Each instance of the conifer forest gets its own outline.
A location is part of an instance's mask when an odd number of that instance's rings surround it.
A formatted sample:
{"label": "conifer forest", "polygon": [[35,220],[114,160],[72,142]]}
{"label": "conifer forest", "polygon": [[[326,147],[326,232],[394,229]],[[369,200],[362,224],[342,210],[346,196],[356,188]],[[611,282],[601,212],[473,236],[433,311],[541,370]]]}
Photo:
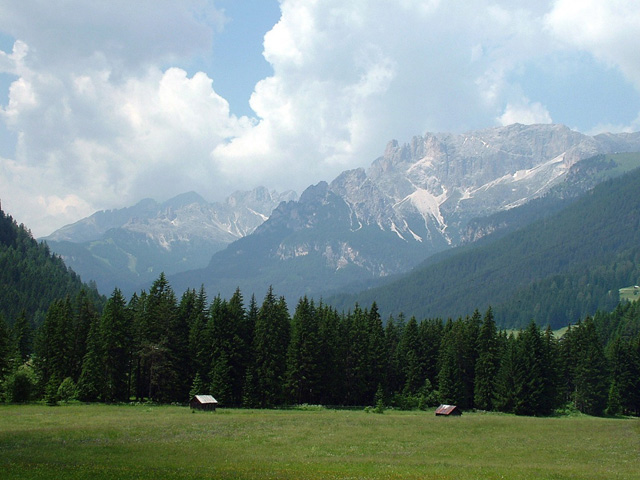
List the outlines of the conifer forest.
{"label": "conifer forest", "polygon": [[526,328],[508,332],[497,328],[491,309],[455,319],[405,319],[402,314],[382,319],[375,303],[365,307],[356,304],[346,313],[304,297],[292,308],[270,288],[262,300],[246,299],[238,289],[229,300],[217,296],[210,301],[204,289],[186,291],[179,299],[162,273],[149,289],[127,298],[116,288],[103,306],[83,288],[77,295],[52,302],[38,328],[23,312],[11,323],[0,317],[0,374],[3,399],[14,403],[42,399],[51,404],[71,399],[87,402],[128,402],[187,403],[193,394],[211,394],[225,407],[269,408],[303,404],[349,407],[374,406],[380,408],[423,409],[444,403],[467,409],[507,412],[523,415],[549,415],[566,408],[593,415],[640,414],[640,307],[637,302],[620,304],[614,311],[586,318],[568,328],[559,339],[549,328],[542,330],[532,320]]}

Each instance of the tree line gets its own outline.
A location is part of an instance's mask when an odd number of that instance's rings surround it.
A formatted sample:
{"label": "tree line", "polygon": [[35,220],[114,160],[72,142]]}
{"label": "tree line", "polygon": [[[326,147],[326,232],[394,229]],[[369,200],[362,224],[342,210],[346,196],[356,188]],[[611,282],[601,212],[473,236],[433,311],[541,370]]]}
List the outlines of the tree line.
{"label": "tree line", "polygon": [[52,302],[40,327],[36,331],[23,313],[9,326],[0,316],[0,377],[3,400],[15,402],[43,399],[52,404],[69,399],[106,402],[148,401],[185,404],[193,394],[213,394],[222,405],[232,407],[267,408],[296,404],[318,404],[336,406],[388,406],[402,409],[427,408],[441,403],[456,404],[462,408],[507,412],[524,415],[548,415],[563,407],[591,414],[640,414],[640,309],[636,303],[620,305],[614,312],[588,317],[569,328],[559,340],[548,327],[544,332],[533,322],[516,333],[497,329],[492,310],[454,319],[381,318],[376,303],[365,309],[358,305],[344,314],[328,305],[302,297],[291,315],[285,300],[269,289],[260,305],[253,296],[247,304],[238,289],[229,300],[217,296],[209,303],[205,290],[187,290],[179,300],[163,274],[148,289],[127,299],[116,288],[100,312],[91,296],[83,290],[76,296]]}

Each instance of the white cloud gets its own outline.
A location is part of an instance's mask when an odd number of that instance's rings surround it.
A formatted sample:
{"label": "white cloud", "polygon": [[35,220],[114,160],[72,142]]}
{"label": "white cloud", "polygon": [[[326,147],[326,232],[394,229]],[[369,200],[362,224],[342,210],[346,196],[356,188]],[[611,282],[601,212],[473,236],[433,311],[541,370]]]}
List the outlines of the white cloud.
{"label": "white cloud", "polygon": [[498,119],[499,123],[504,126],[516,123],[519,123],[527,125],[534,124],[545,124],[552,123],[551,115],[543,105],[538,102],[531,103],[527,98],[523,98],[519,103],[508,103],[503,114]]}
{"label": "white cloud", "polygon": [[551,11],[545,18],[546,26],[552,34],[570,48],[578,48],[590,53],[596,58],[610,66],[619,68],[626,77],[635,85],[636,89],[640,89],[640,53],[637,48],[637,39],[640,28],[640,10],[637,0],[610,0],[606,1],[596,0],[556,0]]}

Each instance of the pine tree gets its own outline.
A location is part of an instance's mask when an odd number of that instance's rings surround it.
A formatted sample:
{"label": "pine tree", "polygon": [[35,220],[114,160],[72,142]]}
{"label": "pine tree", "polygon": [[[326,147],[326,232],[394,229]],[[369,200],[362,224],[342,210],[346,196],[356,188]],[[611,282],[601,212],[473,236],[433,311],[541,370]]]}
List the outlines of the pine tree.
{"label": "pine tree", "polygon": [[591,317],[587,317],[584,322],[576,327],[575,332],[578,347],[577,360],[574,371],[574,381],[575,385],[574,400],[575,405],[581,412],[593,415],[602,415],[605,409],[610,386],[609,382],[607,362]]}
{"label": "pine tree", "polygon": [[608,346],[608,353],[609,363],[611,367],[611,384],[608,403],[607,412],[611,414],[624,413],[638,414],[638,397],[640,397],[640,363],[634,342],[624,340],[619,336]]}
{"label": "pine tree", "polygon": [[465,392],[463,380],[462,359],[462,347],[464,344],[464,325],[462,320],[460,318],[455,322],[448,320],[440,348],[439,359],[438,387],[440,399],[442,403],[451,404],[456,404],[465,409],[468,405],[462,405],[465,401]]}
{"label": "pine tree", "polygon": [[138,308],[133,308],[136,313],[136,346],[137,350],[136,369],[137,384],[136,397],[143,397],[160,402],[168,402],[181,400],[175,398],[176,386],[180,381],[176,367],[173,363],[172,352],[170,345],[171,328],[174,324],[177,313],[177,303],[175,295],[163,272],[152,285],[148,294],[140,296]]}
{"label": "pine tree", "polygon": [[81,374],[83,361],[86,351],[87,339],[91,323],[96,316],[98,316],[94,302],[87,290],[83,288],[78,294],[74,303],[74,313],[72,323],[73,335],[72,333],[73,343],[71,353],[71,361],[72,373],[71,377],[74,382],[78,380]]}
{"label": "pine tree", "polygon": [[384,332],[386,348],[386,354],[387,361],[385,375],[386,393],[389,399],[395,393],[402,390],[405,381],[402,367],[401,354],[401,343],[403,331],[405,326],[403,317],[401,315],[397,323],[392,316],[387,321]]}
{"label": "pine tree", "polygon": [[369,334],[367,320],[367,314],[356,304],[353,311],[347,315],[343,322],[344,330],[343,338],[345,343],[343,349],[347,355],[345,359],[345,400],[348,405],[363,405],[369,403],[371,396],[368,391],[367,379],[370,366],[369,363]]}
{"label": "pine tree", "polygon": [[255,350],[255,338],[254,333],[257,322],[258,314],[258,309],[255,295],[252,295],[249,307],[247,313],[247,327],[250,333],[250,338],[247,339],[251,346],[248,351],[246,362],[246,368],[244,377],[243,388],[242,405],[247,408],[254,408],[259,406],[261,402],[259,391],[257,368]]}
{"label": "pine tree", "polygon": [[381,318],[378,309],[377,305],[374,301],[367,315],[369,345],[368,351],[369,363],[369,370],[367,373],[367,392],[365,395],[370,399],[374,397],[379,385],[385,390],[385,376],[387,361],[387,355],[384,331]]}
{"label": "pine tree", "polygon": [[1,385],[11,369],[14,360],[12,359],[14,351],[13,344],[13,340],[11,337],[10,330],[5,321],[4,316],[0,313],[0,385]]}
{"label": "pine tree", "polygon": [[189,393],[189,397],[192,398],[196,395],[206,394],[206,388],[201,378],[199,373],[196,374],[194,379]]}
{"label": "pine tree", "polygon": [[544,354],[543,340],[539,329],[532,319],[527,329],[522,331],[516,340],[516,351],[519,358],[515,379],[515,402],[513,411],[518,415],[538,415],[551,413],[544,411],[545,399]]}
{"label": "pine tree", "polygon": [[493,403],[494,407],[498,410],[507,413],[513,413],[515,407],[516,397],[516,379],[521,373],[516,341],[513,333],[508,336],[503,332],[499,340],[501,344],[500,353],[500,364],[497,373]]}
{"label": "pine tree", "polygon": [[499,368],[500,355],[496,326],[491,308],[489,308],[485,314],[478,338],[478,358],[476,362],[475,369],[474,403],[476,408],[483,410],[493,410],[494,406],[493,401],[495,394],[497,373]]}
{"label": "pine tree", "polygon": [[314,304],[306,296],[299,301],[291,322],[291,338],[288,349],[287,357],[286,387],[289,400],[296,404],[311,403],[316,403],[319,398],[321,387],[321,345],[319,337],[319,323]]}
{"label": "pine tree", "polygon": [[403,376],[405,380],[402,390],[404,396],[411,396],[415,395],[423,384],[426,376],[423,362],[421,356],[421,349],[418,325],[415,317],[411,317],[405,327],[400,347],[401,353],[401,363],[404,367]]}
{"label": "pine tree", "polygon": [[222,350],[217,357],[211,372],[211,390],[219,402],[226,405],[233,405],[232,372],[228,356],[226,351]]}
{"label": "pine tree", "polygon": [[210,354],[210,349],[211,343],[207,337],[206,332],[207,325],[206,298],[206,294],[202,286],[198,295],[194,290],[189,290],[184,294],[180,304],[180,315],[189,319],[189,354],[191,362],[191,369],[189,377],[195,379],[196,375],[204,384],[209,380],[208,375],[208,371],[211,363]]}
{"label": "pine tree", "polygon": [[321,344],[320,348],[322,353],[320,360],[320,383],[322,386],[320,393],[320,404],[336,405],[344,402],[345,382],[345,360],[346,354],[343,349],[344,341],[341,318],[339,314],[331,307],[326,305],[321,304],[317,309],[319,320],[319,335]]}
{"label": "pine tree", "polygon": [[116,288],[105,306],[101,319],[99,333],[100,350],[102,357],[102,376],[103,386],[101,394],[102,399],[107,402],[124,401],[129,400],[129,385],[128,378],[130,370],[131,336],[131,320],[130,313],[126,306],[126,302],[120,290]]}
{"label": "pine tree", "polygon": [[97,317],[92,320],[87,338],[86,352],[83,361],[82,368],[77,387],[78,391],[78,399],[84,401],[96,401],[100,399],[104,390],[104,371],[102,361],[104,357],[101,334],[100,319]]}
{"label": "pine tree", "polygon": [[72,320],[73,312],[70,299],[68,297],[62,300],[54,301],[47,312],[45,321],[37,333],[35,348],[36,358],[35,364],[39,379],[39,388],[42,393],[46,393],[45,388],[54,397],[61,380],[73,374],[73,335]]}
{"label": "pine tree", "polygon": [[27,318],[26,310],[22,309],[13,326],[13,337],[15,344],[15,348],[18,355],[18,361],[22,363],[26,362],[29,358],[32,352],[33,346],[34,332],[33,328]]}
{"label": "pine tree", "polygon": [[286,371],[286,353],[288,348],[290,323],[289,317],[284,299],[277,300],[271,286],[258,312],[254,333],[253,347],[254,355],[254,369],[250,372],[257,385],[257,391],[259,395],[258,402],[259,407],[270,407],[282,404],[284,397],[283,383]]}

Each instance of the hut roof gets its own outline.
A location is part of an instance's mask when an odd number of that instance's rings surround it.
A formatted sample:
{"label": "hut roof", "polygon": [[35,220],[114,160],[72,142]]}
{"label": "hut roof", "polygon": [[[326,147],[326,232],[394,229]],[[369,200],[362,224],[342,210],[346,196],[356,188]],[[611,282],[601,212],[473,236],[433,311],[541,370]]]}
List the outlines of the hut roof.
{"label": "hut roof", "polygon": [[216,404],[218,403],[216,399],[211,395],[195,395],[193,400],[197,400],[199,403],[204,404]]}
{"label": "hut roof", "polygon": [[436,410],[435,414],[438,415],[442,415],[461,414],[461,412],[459,408],[455,405],[444,405],[444,404],[439,406]]}

